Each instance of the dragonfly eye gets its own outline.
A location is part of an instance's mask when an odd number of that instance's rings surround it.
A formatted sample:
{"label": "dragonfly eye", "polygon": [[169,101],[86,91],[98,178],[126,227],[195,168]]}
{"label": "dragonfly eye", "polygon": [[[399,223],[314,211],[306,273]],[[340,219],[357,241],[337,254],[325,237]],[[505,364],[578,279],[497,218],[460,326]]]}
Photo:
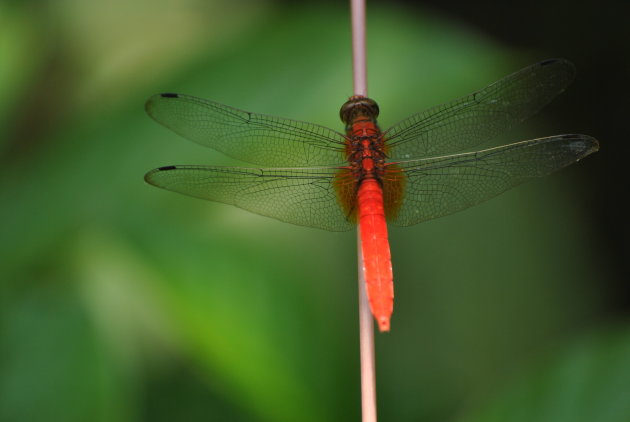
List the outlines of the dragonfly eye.
{"label": "dragonfly eye", "polygon": [[359,96],[352,96],[347,102],[343,104],[340,110],[340,118],[346,125],[350,125],[359,116],[363,116],[368,117],[375,121],[379,114],[379,108],[376,102],[370,98]]}

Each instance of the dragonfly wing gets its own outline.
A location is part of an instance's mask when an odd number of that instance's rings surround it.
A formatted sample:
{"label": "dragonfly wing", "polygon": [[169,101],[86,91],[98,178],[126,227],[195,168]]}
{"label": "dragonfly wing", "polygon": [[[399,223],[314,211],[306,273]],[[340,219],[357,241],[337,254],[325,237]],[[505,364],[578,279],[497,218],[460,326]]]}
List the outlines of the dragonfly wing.
{"label": "dragonfly wing", "polygon": [[290,166],[334,165],[344,163],[344,136],[336,131],[314,124],[244,111],[214,102],[190,96],[178,94],[157,94],[148,100],[145,107],[148,114],[159,123],[188,139],[221,152],[236,159],[261,165],[276,166]]}
{"label": "dragonfly wing", "polygon": [[346,217],[338,202],[334,184],[338,176],[347,170],[331,167],[302,169],[298,168],[274,169],[275,168],[262,169],[230,167],[196,166],[167,166],[152,170],[145,175],[145,180],[152,185],[202,199],[234,205],[240,208],[289,223],[333,231],[345,231],[354,226]]}
{"label": "dragonfly wing", "polygon": [[550,59],[530,66],[508,76],[470,95],[411,116],[393,126],[385,132],[390,158],[397,160],[428,157],[465,151],[488,140],[517,123],[531,116],[564,90],[574,78],[575,68],[572,63],[563,59]]}
{"label": "dragonfly wing", "polygon": [[392,168],[391,173],[399,171],[404,175],[405,190],[401,207],[392,222],[396,225],[407,226],[454,213],[491,198],[517,185],[533,178],[543,176],[569,165],[598,150],[598,142],[593,138],[586,135],[560,135],[526,141],[476,152],[396,163]]}

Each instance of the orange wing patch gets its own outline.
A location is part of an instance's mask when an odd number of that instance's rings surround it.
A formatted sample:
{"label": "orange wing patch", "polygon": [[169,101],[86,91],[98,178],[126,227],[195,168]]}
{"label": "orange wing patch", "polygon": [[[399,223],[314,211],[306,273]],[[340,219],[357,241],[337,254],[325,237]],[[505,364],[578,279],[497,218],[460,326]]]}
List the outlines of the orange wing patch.
{"label": "orange wing patch", "polygon": [[348,220],[355,223],[357,222],[357,182],[350,168],[341,168],[335,178],[334,185],[337,195],[337,199],[345,214]]}
{"label": "orange wing patch", "polygon": [[383,189],[383,197],[385,214],[388,221],[395,221],[404,199],[404,190],[406,181],[406,177],[402,168],[395,164],[386,164],[382,179]]}

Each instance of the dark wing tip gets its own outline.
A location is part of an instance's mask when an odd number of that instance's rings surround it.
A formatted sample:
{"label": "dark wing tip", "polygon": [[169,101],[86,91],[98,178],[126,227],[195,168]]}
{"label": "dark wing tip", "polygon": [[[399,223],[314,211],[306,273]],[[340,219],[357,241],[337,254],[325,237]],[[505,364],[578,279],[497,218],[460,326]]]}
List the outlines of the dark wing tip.
{"label": "dark wing tip", "polygon": [[594,138],[588,135],[580,134],[568,134],[561,136],[561,138],[570,142],[569,146],[575,153],[579,160],[599,150],[599,142]]}
{"label": "dark wing tip", "polygon": [[556,63],[560,61],[565,61],[564,59],[554,58],[549,58],[551,59],[547,59],[540,62],[539,63],[540,66],[545,66]]}
{"label": "dark wing tip", "polygon": [[579,135],[584,153],[583,156],[585,156],[598,151],[600,146],[598,140],[590,136],[586,135]]}
{"label": "dark wing tip", "polygon": [[153,179],[153,176],[157,173],[165,171],[173,170],[177,169],[177,166],[171,165],[167,166],[165,166],[154,169],[146,173],[144,177],[145,182],[149,183],[149,184],[157,186],[157,185]]}
{"label": "dark wing tip", "polygon": [[576,68],[574,64],[570,61],[566,59],[562,58],[551,58],[542,61],[537,64],[541,67],[546,67],[555,65],[560,66],[564,68],[566,72],[572,75],[576,73]]}
{"label": "dark wing tip", "polygon": [[565,81],[561,84],[565,85],[560,92],[564,91],[569,84],[574,80],[576,73],[576,67],[572,62],[563,58],[550,58],[534,64],[542,71],[548,71],[549,76],[555,78],[560,78]]}
{"label": "dark wing tip", "polygon": [[157,94],[152,96],[146,101],[145,106],[145,111],[150,115],[152,115],[151,111],[155,103],[160,101],[160,99],[165,98],[167,99],[172,98],[180,98],[180,95],[175,93],[160,93],[162,94]]}
{"label": "dark wing tip", "polygon": [[595,152],[599,151],[600,147],[599,141],[597,139],[590,137],[589,138],[591,142],[591,152]]}
{"label": "dark wing tip", "polygon": [[574,67],[574,64],[570,61],[564,58],[550,58],[541,61],[537,63],[540,67],[547,66],[558,64],[561,64],[570,67]]}

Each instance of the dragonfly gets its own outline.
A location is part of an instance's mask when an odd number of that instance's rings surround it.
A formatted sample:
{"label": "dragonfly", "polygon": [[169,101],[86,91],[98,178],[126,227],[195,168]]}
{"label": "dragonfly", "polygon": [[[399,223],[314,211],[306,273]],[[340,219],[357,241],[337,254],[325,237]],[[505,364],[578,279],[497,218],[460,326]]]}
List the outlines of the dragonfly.
{"label": "dragonfly", "polygon": [[340,116],[346,128],[343,133],[312,123],[244,111],[215,102],[181,94],[165,93],[152,96],[146,103],[146,111],[153,119],[181,136],[241,161],[265,167],[261,168],[196,165],[168,165],[149,171],[144,180],[152,185],[190,196],[231,205],[288,223],[332,231],[348,231],[358,224],[367,294],[371,311],[381,331],[389,331],[394,299],[393,276],[387,225],[408,226],[457,212],[484,201],[526,181],[546,175],[569,165],[598,150],[598,141],[589,135],[565,134],[535,139],[479,150],[475,148],[534,114],[567,87],[575,75],[575,66],[565,59],[548,59],[520,70],[471,94],[408,117],[384,131],[376,124],[380,109],[375,101],[367,97],[353,96],[341,107]]}

